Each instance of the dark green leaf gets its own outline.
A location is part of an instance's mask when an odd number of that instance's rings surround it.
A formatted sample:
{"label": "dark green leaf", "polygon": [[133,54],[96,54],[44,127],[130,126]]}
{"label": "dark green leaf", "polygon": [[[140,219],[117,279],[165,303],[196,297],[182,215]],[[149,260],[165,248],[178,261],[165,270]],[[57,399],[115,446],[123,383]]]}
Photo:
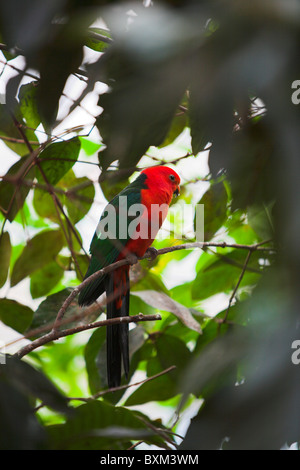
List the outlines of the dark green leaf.
{"label": "dark green leaf", "polygon": [[11,247],[10,236],[8,232],[4,232],[1,237],[0,240],[0,287],[1,287],[5,284],[7,277],[10,264],[11,251]]}
{"label": "dark green leaf", "polygon": [[[126,406],[134,406],[143,404],[148,402],[157,401],[164,401],[174,397],[177,393],[174,386],[174,383],[167,373],[163,375],[152,380],[148,381],[143,384],[128,397],[125,403]],[[162,371],[161,366],[159,359],[155,358],[150,358],[147,363],[149,370],[147,375],[150,377]]]}
{"label": "dark green leaf", "polygon": [[36,298],[41,297],[48,294],[57,284],[64,275],[64,269],[59,266],[56,262],[51,262],[45,266],[41,269],[36,271],[31,275],[30,286],[30,290],[32,298]]}
{"label": "dark green leaf", "polygon": [[[193,299],[201,300],[216,294],[229,292],[234,289],[239,279],[247,254],[244,250],[235,250],[227,254],[207,255],[203,258],[207,259],[207,263],[200,267],[199,263],[198,266],[199,269],[195,280],[192,287],[192,295]],[[251,256],[247,269],[240,284],[240,287],[247,285],[253,285],[259,280],[261,271],[262,271],[259,261],[260,255],[255,251]]]}
{"label": "dark green leaf", "polygon": [[106,328],[99,328],[94,331],[85,347],[85,354],[84,354],[87,373],[88,375],[89,387],[92,394],[98,392],[105,383],[106,385],[106,359],[105,348],[103,347],[106,340]]}
{"label": "dark green leaf", "polygon": [[87,272],[90,261],[90,257],[86,255],[76,254],[76,259],[75,268],[78,280],[82,279],[82,275],[83,275]]}
{"label": "dark green leaf", "polygon": [[233,201],[232,208],[235,209],[239,208],[244,209],[252,205],[258,205],[267,204],[274,200],[276,193],[276,183],[280,184],[277,173],[277,150],[267,122],[263,119],[250,121],[246,127],[234,134],[233,143],[233,159],[229,167],[228,176],[231,183]]}
{"label": "dark green leaf", "polygon": [[[149,420],[146,416],[141,413],[132,411],[122,407],[116,407],[104,401],[93,401],[76,408],[74,417],[70,418],[63,424],[48,426],[48,431],[51,442],[54,449],[96,449],[119,450],[128,448],[130,445],[130,441],[138,439],[142,436],[145,442],[167,447],[161,434],[164,430],[163,426]],[[156,426],[158,429],[156,433]]]}
{"label": "dark green leaf", "polygon": [[250,225],[250,224],[245,223],[241,223],[239,227],[230,229],[228,232],[230,235],[237,243],[249,245],[257,243],[259,240],[259,238],[257,234]]}
{"label": "dark green leaf", "polygon": [[37,173],[37,180],[44,183],[43,173],[51,185],[56,185],[61,179],[72,167],[75,163],[77,161],[80,149],[80,141],[78,137],[75,137],[66,141],[58,142],[48,145],[40,154],[40,163],[43,174],[39,171]]}
{"label": "dark green leaf", "polygon": [[[166,137],[160,147],[163,147],[172,144],[175,140],[184,130],[187,126],[188,124],[187,113],[187,109],[178,108],[178,109],[172,121],[168,132]],[[187,100],[183,99],[181,104],[183,108],[187,108]]]}
{"label": "dark green leaf", "polygon": [[[70,75],[78,70],[81,64],[83,56],[83,30],[88,21],[85,15],[82,15],[79,23],[77,15],[70,15],[67,22],[60,23],[53,21],[51,22],[48,40],[42,49],[39,54],[30,54],[30,61],[33,68],[38,69],[40,73],[40,77],[37,97],[39,113],[46,128],[53,126],[58,112],[59,100],[62,94],[67,80]],[[57,6],[54,14],[57,15]]]}
{"label": "dark green leaf", "polygon": [[[17,181],[11,181],[13,182],[2,180],[0,183],[0,209],[3,214],[10,222],[13,221],[16,215],[23,206],[30,189],[30,187],[22,184],[21,179]],[[14,175],[20,175],[20,177],[30,181],[32,181],[34,177],[34,169],[27,170],[26,158],[21,159],[13,165],[11,167],[8,171],[5,176],[12,179]]]}
{"label": "dark green leaf", "polygon": [[[58,312],[66,298],[71,294],[72,290],[70,287],[49,296],[43,301],[39,305],[37,309],[34,313],[33,319],[31,324],[28,330],[30,331],[36,329],[43,328],[48,325],[50,329],[53,322],[56,318]],[[68,319],[69,317],[74,321],[72,322],[66,323],[63,325],[63,329],[79,323],[73,316],[80,313],[80,307],[75,299],[70,305],[64,316],[64,319]],[[35,336],[39,336],[44,334],[43,330],[39,335],[37,332]]]}
{"label": "dark green leaf", "polygon": [[[47,218],[58,223],[59,219],[58,214],[58,210],[55,205],[53,198],[48,191],[43,189],[35,188],[34,192],[33,201],[33,205],[36,212],[40,217]],[[60,199],[61,196],[58,193],[57,195]]]}
{"label": "dark green leaf", "polygon": [[16,261],[14,265],[11,277],[11,285],[13,286],[19,283],[23,279],[37,270],[43,267],[54,260],[56,255],[60,252],[64,244],[64,238],[62,232],[59,230],[47,230],[39,233],[29,240],[18,259]]}
{"label": "dark green leaf", "polygon": [[13,384],[21,392],[39,399],[46,405],[57,411],[65,413],[69,411],[67,398],[63,396],[59,390],[56,387],[44,374],[33,367],[28,363],[13,356],[6,355],[5,367],[1,367],[0,373],[0,377],[4,378]]}
{"label": "dark green leaf", "polygon": [[[1,423],[0,434],[0,449],[13,451],[17,450],[30,450],[39,449],[45,445],[45,434],[43,428],[34,415],[32,408],[27,397],[22,394],[14,384],[9,383],[0,376],[0,419]],[[6,366],[1,364],[1,370]]]}
{"label": "dark green leaf", "polygon": [[14,300],[8,299],[0,299],[0,317],[1,321],[10,327],[21,333],[25,333],[24,332],[32,321],[33,313],[32,309],[27,306],[21,304]]}
{"label": "dark green leaf", "polygon": [[[29,153],[29,149],[27,145],[23,141],[22,136],[19,131],[16,124],[14,122],[11,114],[8,107],[4,104],[0,104],[0,136],[6,137],[13,140],[7,140],[3,139],[3,141],[8,147],[19,155],[24,156]],[[14,111],[14,115],[19,125],[21,125],[24,132],[31,145],[35,144],[40,145],[33,130],[27,128],[22,116],[21,111],[17,103]]]}
{"label": "dark green leaf", "polygon": [[198,88],[196,84],[194,90],[193,85],[190,90],[189,103],[189,123],[191,135],[192,143],[192,150],[194,155],[196,155],[200,152],[204,150],[211,138],[208,128],[207,117],[206,110],[204,110],[204,101],[197,97],[198,93]]}
{"label": "dark green leaf", "polygon": [[36,97],[38,82],[32,82],[21,86],[19,92],[18,97],[20,104],[20,110],[26,122],[27,126],[36,129],[39,125],[41,121],[38,111]]}
{"label": "dark green leaf", "polygon": [[183,341],[176,337],[166,334],[162,334],[157,337],[155,341],[156,356],[147,361],[147,376],[149,377],[158,373],[172,366],[177,368],[153,380],[146,382],[139,387],[126,401],[126,406],[130,406],[140,404],[151,401],[159,401],[168,399],[175,396],[178,393],[177,384],[178,377],[191,358],[191,353]]}
{"label": "dark green leaf", "polygon": [[101,177],[100,182],[101,189],[103,193],[103,194],[107,201],[110,201],[130,183],[126,177],[125,181],[123,178],[119,180],[117,175],[120,175],[118,171],[108,171],[106,172],[105,173],[105,178]]}
{"label": "dark green leaf", "polygon": [[75,178],[71,185],[68,189],[68,193],[66,197],[66,205],[71,221],[75,224],[81,220],[85,216],[89,210],[93,202],[95,194],[95,189],[93,183],[86,176],[81,178]]}
{"label": "dark green leaf", "polygon": [[263,240],[267,240],[273,238],[275,234],[274,225],[274,220],[272,212],[274,205],[273,203],[269,203],[271,204],[260,206],[256,206],[254,205],[250,207],[247,212],[248,216],[249,224],[259,237]]}
{"label": "dark green leaf", "polygon": [[[90,390],[94,394],[107,387],[107,377],[106,354],[106,328],[101,327],[94,331],[87,344],[85,350],[85,359],[88,376]],[[131,359],[130,370],[130,377],[135,373],[135,354],[145,344],[144,330],[138,326],[129,331],[129,355]],[[106,399],[114,403],[118,402],[124,392],[124,391],[109,393],[105,395]]]}
{"label": "dark green leaf", "polygon": [[226,220],[227,214],[227,205],[228,199],[226,190],[223,183],[212,184],[203,196],[200,200],[198,204],[204,204],[204,241],[209,241],[218,230],[223,224]]}

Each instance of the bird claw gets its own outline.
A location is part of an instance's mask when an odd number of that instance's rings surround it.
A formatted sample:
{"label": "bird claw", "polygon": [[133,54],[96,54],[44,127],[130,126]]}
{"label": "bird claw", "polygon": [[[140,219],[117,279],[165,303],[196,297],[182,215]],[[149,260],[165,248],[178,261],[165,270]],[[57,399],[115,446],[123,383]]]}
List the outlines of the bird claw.
{"label": "bird claw", "polygon": [[138,262],[138,258],[135,254],[131,253],[127,253],[126,258],[130,264],[131,265],[137,264]]}
{"label": "bird claw", "polygon": [[146,252],[146,256],[150,258],[152,262],[154,260],[155,260],[158,255],[158,251],[157,249],[153,247],[149,247]]}

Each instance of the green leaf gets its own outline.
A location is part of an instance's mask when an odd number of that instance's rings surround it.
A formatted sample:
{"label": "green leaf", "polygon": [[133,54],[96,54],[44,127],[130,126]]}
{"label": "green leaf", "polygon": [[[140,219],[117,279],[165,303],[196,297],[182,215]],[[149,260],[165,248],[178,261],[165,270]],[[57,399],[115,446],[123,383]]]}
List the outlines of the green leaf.
{"label": "green leaf", "polygon": [[81,136],[79,136],[79,139],[81,143],[81,147],[84,151],[88,157],[89,156],[93,155],[101,148],[102,144],[91,141],[91,140]]}
{"label": "green leaf", "polygon": [[[102,29],[104,28],[98,28],[92,27],[88,29],[88,36],[85,41],[85,45],[91,49],[97,52],[104,52],[110,44],[111,40],[111,36],[108,30]],[[107,38],[107,40],[104,39]]]}
{"label": "green leaf", "polygon": [[89,387],[92,394],[94,394],[100,390],[107,381],[106,378],[106,356],[104,346],[106,339],[106,328],[97,328],[93,333],[90,338],[86,345],[84,354],[86,369],[88,376]]}
{"label": "green leaf", "polygon": [[83,450],[94,449],[121,450],[129,447],[131,441],[142,438],[145,442],[161,446],[166,447],[163,437],[160,435],[164,430],[163,426],[150,421],[146,416],[141,413],[121,407],[116,407],[104,401],[93,401],[77,407],[72,418],[71,417],[63,424],[48,426],[47,430],[50,438],[52,448],[57,449],[79,449]]}
{"label": "green leaf", "polygon": [[6,299],[0,299],[0,318],[3,323],[12,328],[20,333],[23,333],[31,323],[33,316],[33,310],[27,306],[21,304],[17,301],[4,298]]}
{"label": "green leaf", "polygon": [[133,285],[131,291],[133,294],[133,291],[148,290],[153,290],[167,294],[169,292],[163,281],[162,277],[151,270],[149,270],[149,260],[142,260],[140,263],[142,267],[140,273],[136,267],[136,274],[138,282]]}
{"label": "green leaf", "polygon": [[1,237],[0,240],[0,287],[1,287],[5,284],[7,277],[10,264],[11,253],[12,249],[11,247],[10,236],[8,232],[4,232]]}
{"label": "green leaf", "polygon": [[260,239],[265,240],[273,238],[275,233],[274,228],[274,223],[272,214],[272,210],[274,205],[275,204],[271,203],[267,205],[259,205],[261,206],[254,205],[248,208],[247,212],[248,216],[249,224],[260,238]]}
{"label": "green leaf", "polygon": [[30,286],[30,290],[31,294],[34,299],[48,294],[57,284],[64,275],[64,269],[59,266],[56,262],[51,262],[45,266],[41,269],[36,271],[31,275]]}
{"label": "green leaf", "polygon": [[[192,286],[192,298],[202,300],[218,293],[228,293],[234,289],[239,279],[247,254],[246,250],[234,250],[229,254],[208,255],[202,258],[208,260],[201,265],[198,262],[198,272],[195,280]],[[256,283],[260,277],[261,267],[258,260],[263,256],[256,252],[252,254],[245,273],[239,287],[247,285],[252,285]]]}
{"label": "green leaf", "polygon": [[271,202],[276,198],[278,181],[279,175],[276,175],[277,170],[274,162],[281,157],[277,155],[278,149],[270,130],[269,124],[265,118],[261,118],[257,120],[254,119],[248,122],[247,126],[233,134],[233,141],[232,160],[228,170],[228,178],[231,184],[232,196],[232,209],[246,209],[251,205],[262,206]]}
{"label": "green leaf", "polygon": [[81,220],[88,212],[93,202],[95,194],[95,189],[93,184],[91,180],[86,177],[80,178],[75,178],[71,185],[68,189],[68,193],[65,200],[66,205],[71,221],[75,224]]}
{"label": "green leaf", "polygon": [[81,280],[83,275],[87,272],[90,261],[90,257],[84,254],[80,254],[76,253],[76,259],[75,268],[76,274],[78,279]]}
{"label": "green leaf", "polygon": [[172,366],[176,366],[176,369],[162,375],[154,380],[148,381],[144,383],[132,394],[128,398],[125,403],[126,406],[130,406],[140,404],[151,401],[157,401],[166,400],[178,394],[177,384],[178,378],[185,367],[191,358],[191,353],[184,342],[178,338],[164,333],[159,335],[156,339],[155,343],[156,355],[147,361],[147,376],[149,377],[158,373]]}
{"label": "green leaf", "polygon": [[[203,334],[198,338],[196,343],[195,350],[196,355],[200,354],[203,349],[213,341],[219,337],[223,335],[230,329],[230,325],[227,323],[223,323],[221,322],[224,318],[227,312],[227,308],[221,312],[217,314],[214,318],[207,318],[203,326]],[[230,307],[230,320],[235,323],[241,325],[246,325],[246,319],[245,314],[241,314],[241,311],[236,304]]]}
{"label": "green leaf", "polygon": [[1,367],[0,376],[14,384],[19,391],[40,399],[45,405],[50,407],[57,411],[64,413],[68,413],[70,410],[68,406],[68,400],[44,374],[33,367],[28,363],[13,356],[6,355],[6,359],[5,368]]}
{"label": "green leaf", "polygon": [[[14,140],[11,141],[3,139],[3,141],[8,147],[19,155],[24,156],[29,153],[28,146],[24,143],[20,133],[16,125],[13,120],[9,109],[7,105],[0,104],[0,136],[7,137]],[[24,122],[22,114],[17,102],[14,111],[14,115],[19,124],[21,125],[26,136],[30,143],[35,143],[39,145],[37,138],[33,130],[26,128],[26,123]]]}
{"label": "green leaf", "polygon": [[[53,22],[53,16],[49,22],[48,36],[45,36],[45,41],[40,41],[37,47],[36,35],[34,38],[34,49],[37,53],[33,54],[34,68],[40,72],[38,92],[38,109],[45,128],[54,126],[59,106],[59,100],[63,92],[67,79],[71,74],[76,72],[82,63],[83,55],[83,42],[85,29],[88,25],[86,15],[81,15],[79,23],[71,14],[66,22]],[[44,36],[44,19],[40,23],[42,30],[41,36]]]}
{"label": "green leaf", "polygon": [[207,192],[203,195],[198,204],[204,204],[204,241],[209,241],[224,223],[226,221],[227,213],[227,205],[228,199],[226,190],[223,183],[223,182],[211,185]]}
{"label": "green leaf", "polygon": [[[73,288],[69,287],[57,292],[51,294],[44,300],[40,303],[37,309],[34,313],[33,318],[28,331],[41,329],[41,331],[35,331],[35,337],[42,336],[47,326],[51,327],[63,303],[72,292]],[[63,323],[60,328],[62,330],[76,326],[78,326],[78,321],[82,324],[90,323],[96,319],[100,315],[102,311],[100,308],[94,311],[84,314],[84,310],[78,304],[77,299],[73,300],[64,314]]]}
{"label": "green leaf", "polygon": [[242,224],[237,228],[228,232],[230,235],[237,243],[249,245],[254,244],[258,242],[258,236],[257,234],[249,224],[243,223],[245,224]]}
{"label": "green leaf", "polygon": [[169,291],[172,298],[178,302],[184,305],[188,308],[190,308],[194,307],[195,303],[192,298],[191,295],[191,288],[193,281],[188,281],[190,282],[183,283],[174,287]]}
{"label": "green leaf", "polygon": [[64,245],[64,238],[62,232],[59,230],[46,230],[37,234],[30,240],[27,243],[21,254],[14,264],[11,279],[11,285],[13,286],[17,284],[26,277],[54,260],[56,255],[58,254]]}
{"label": "green leaf", "polygon": [[[67,288],[56,293],[49,295],[45,300],[40,303],[37,309],[34,313],[32,321],[28,329],[29,331],[37,329],[42,328],[48,325],[50,328],[57,315],[57,314],[63,303],[66,299],[71,293],[73,289],[71,288]],[[65,311],[64,320],[69,318],[73,319],[73,323],[70,319],[70,322],[63,325],[62,329],[73,326],[79,323],[74,320],[74,315],[78,315],[81,310],[76,300],[70,304],[70,305],[66,312]],[[40,333],[35,335],[36,337],[44,334],[43,331]]]}
{"label": "green leaf", "polygon": [[[88,376],[89,386],[92,393],[94,394],[107,386],[107,376],[106,353],[106,328],[101,327],[93,332],[85,348],[85,359]],[[131,377],[135,371],[135,358],[135,353],[141,349],[145,342],[144,332],[143,328],[137,326],[129,331],[129,342],[130,370]],[[105,395],[106,400],[117,403],[125,391],[118,391],[120,392],[109,393]]]}
{"label": "green leaf", "polygon": [[[11,222],[12,222],[19,211],[23,206],[29,192],[30,187],[22,184],[18,184],[16,180],[11,182],[3,180],[0,183],[0,209],[4,216]],[[20,172],[22,168],[24,169],[21,176],[28,181],[32,181],[34,177],[34,169],[26,170],[26,158],[23,158],[11,166],[5,176],[11,178]]]}
{"label": "green leaf", "polygon": [[20,110],[26,122],[27,126],[32,127],[30,128],[36,129],[39,125],[41,121],[38,111],[37,104],[37,90],[38,82],[34,81],[32,82],[21,86],[19,92],[18,97],[20,104]]}
{"label": "green leaf", "polygon": [[[57,210],[53,199],[49,192],[43,189],[35,188],[34,192],[33,201],[33,205],[36,212],[40,217],[47,218],[57,223],[59,219],[57,214]],[[56,195],[60,198],[59,194]]]}
{"label": "green leaf", "polygon": [[[187,115],[186,111],[179,108],[173,119],[166,137],[160,147],[163,147],[172,144],[175,140],[184,130],[188,123]],[[182,106],[186,107],[187,105],[187,100],[184,98],[182,101]]]}
{"label": "green leaf", "polygon": [[[29,400],[14,384],[8,382],[0,373],[0,419],[1,423],[0,436],[0,448],[3,450],[30,450],[41,449],[45,444],[45,435],[43,427],[35,416]],[[2,370],[5,368],[5,365],[0,365]]]}
{"label": "green leaf", "polygon": [[[78,159],[81,144],[78,137],[75,137],[66,141],[52,143],[41,152],[39,156],[41,168],[49,183],[55,186],[67,172],[71,169]],[[44,178],[40,171],[37,170],[37,177],[38,181],[44,183]]]}
{"label": "green leaf", "polygon": [[109,201],[110,201],[129,184],[127,177],[124,181],[124,179],[118,179],[118,171],[111,171],[109,170],[105,172],[106,177],[103,179],[101,178],[100,182],[100,186],[104,196],[108,202]]}
{"label": "green leaf", "polygon": [[207,115],[205,107],[203,98],[199,94],[199,84],[197,80],[197,82],[193,81],[190,87],[188,112],[189,118],[189,123],[191,135],[192,150],[194,155],[196,155],[200,152],[204,150],[206,146],[210,141],[210,134],[209,127],[207,124]]}
{"label": "green leaf", "polygon": [[[154,379],[146,382],[139,386],[127,399],[125,403],[126,406],[135,406],[154,401],[164,401],[169,399],[175,396],[177,392],[174,387],[174,384],[168,373]],[[147,363],[148,369],[148,377],[156,374],[162,371],[161,365],[159,359],[155,358],[150,358]]]}
{"label": "green leaf", "polygon": [[49,224],[42,218],[36,215],[32,210],[31,203],[30,205],[25,201],[21,211],[19,211],[19,212],[15,218],[14,221],[24,226],[24,222],[30,227],[36,228],[38,229],[45,228],[49,228]]}

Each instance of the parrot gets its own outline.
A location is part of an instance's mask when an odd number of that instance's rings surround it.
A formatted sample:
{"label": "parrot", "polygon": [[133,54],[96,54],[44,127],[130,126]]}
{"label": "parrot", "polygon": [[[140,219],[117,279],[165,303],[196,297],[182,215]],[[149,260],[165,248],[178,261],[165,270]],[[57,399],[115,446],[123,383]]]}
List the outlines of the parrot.
{"label": "parrot", "polygon": [[[84,279],[105,267],[121,259],[136,260],[144,256],[147,250],[155,250],[151,246],[157,233],[166,217],[173,195],[179,195],[180,189],[180,176],[172,169],[163,165],[148,167],[141,171],[137,178],[126,187],[110,201],[104,209],[90,245],[90,262]],[[101,294],[106,293],[106,311],[107,319],[129,316],[129,301],[130,291],[129,272],[130,266],[127,264],[101,276],[84,287],[79,293],[78,302],[79,306],[88,306],[95,302]],[[106,347],[107,381],[109,389],[120,386],[123,371],[127,381],[129,374],[129,328],[128,323],[121,323],[106,326]]]}

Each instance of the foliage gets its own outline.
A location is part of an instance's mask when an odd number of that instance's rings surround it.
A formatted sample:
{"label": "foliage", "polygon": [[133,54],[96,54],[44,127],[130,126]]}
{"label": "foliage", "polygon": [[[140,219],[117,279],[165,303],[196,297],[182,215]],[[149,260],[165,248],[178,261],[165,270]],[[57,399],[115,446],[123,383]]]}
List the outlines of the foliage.
{"label": "foliage", "polygon": [[[161,251],[155,259],[145,259],[132,268],[131,315],[161,313],[162,320],[141,322],[130,328],[131,366],[129,379],[139,387],[127,387],[124,379],[119,390],[108,391],[105,377],[105,327],[91,329],[74,334],[71,328],[100,320],[106,309],[96,305],[81,310],[74,298],[65,315],[63,328],[71,331],[65,337],[24,354],[16,341],[16,354],[0,355],[0,448],[5,449],[126,449],[143,444],[168,449],[278,449],[299,441],[299,385],[297,366],[291,360],[293,341],[299,337],[299,215],[299,109],[291,101],[291,85],[298,77],[299,7],[293,0],[238,2],[181,1],[125,2],[92,1],[20,2],[13,0],[0,5],[1,66],[3,75],[11,70],[0,109],[0,135],[2,151],[12,157],[9,169],[1,171],[0,192],[0,321],[30,342],[49,333],[61,307],[85,274],[89,258],[87,247],[104,202],[122,189],[135,175],[136,169],[159,163],[170,163],[182,176],[181,199],[173,204],[168,227],[153,245]],[[204,203],[204,244],[200,250],[195,236],[195,206]],[[193,207],[190,227],[177,239],[183,205]],[[186,415],[199,404],[185,436],[179,437]],[[85,109],[85,101],[90,95],[97,96],[99,108]],[[160,406],[162,419],[152,417],[152,403]],[[72,96],[69,81],[78,85],[80,92]],[[76,113],[76,126],[68,126],[68,119]],[[13,296],[24,291],[24,304]],[[208,153],[208,171],[203,170]],[[80,121],[83,112],[89,121]]]}

